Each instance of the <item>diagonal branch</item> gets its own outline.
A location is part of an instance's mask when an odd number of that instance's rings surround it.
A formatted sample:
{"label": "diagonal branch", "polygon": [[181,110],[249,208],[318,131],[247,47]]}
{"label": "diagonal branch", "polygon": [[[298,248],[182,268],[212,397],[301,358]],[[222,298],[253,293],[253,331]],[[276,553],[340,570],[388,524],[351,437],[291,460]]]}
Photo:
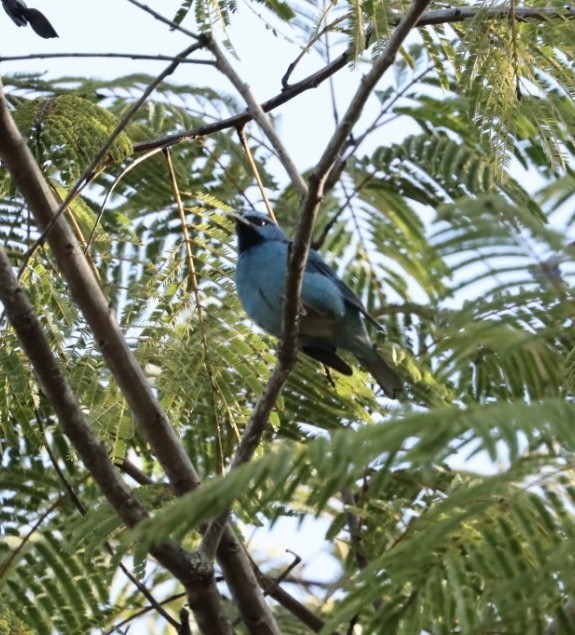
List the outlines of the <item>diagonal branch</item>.
{"label": "diagonal branch", "polygon": [[141,9],[152,16],[157,20],[169,26],[171,30],[176,30],[192,38],[196,39],[200,39],[202,36],[194,33],[186,29],[180,25],[152,9],[147,5],[136,0],[128,0],[129,3]]}
{"label": "diagonal branch", "polygon": [[[178,143],[195,139],[212,134],[219,131],[231,128],[238,128],[254,119],[253,114],[246,112],[209,124],[185,131],[168,135],[155,139],[134,144],[134,151],[139,152],[145,152],[153,149],[166,147]],[[282,105],[302,93],[318,86],[326,79],[330,77],[348,63],[348,56],[345,52],[328,65],[304,79],[294,84],[274,97],[261,104],[262,112],[267,113]]]}
{"label": "diagonal branch", "polygon": [[277,155],[279,160],[289,176],[295,189],[302,198],[306,195],[307,187],[299,171],[293,162],[283,143],[273,127],[263,108],[255,98],[249,86],[244,82],[231,65],[221,49],[214,40],[210,39],[205,46],[214,54],[216,68],[227,77],[242,96],[248,105],[248,115],[255,120],[269,140]]}
{"label": "diagonal branch", "polygon": [[385,49],[362,80],[347,109],[325,149],[309,179],[308,195],[302,205],[301,219],[296,232],[287,273],[283,322],[283,337],[274,374],[266,387],[266,393],[275,395],[274,400],[278,397],[283,384],[279,384],[273,391],[272,381],[274,376],[279,378],[283,376],[282,370],[289,372],[294,365],[297,345],[299,301],[304,270],[310,246],[313,228],[324,193],[324,187],[332,168],[336,162],[354,126],[357,122],[367,101],[376,85],[394,62],[399,50],[408,34],[416,25],[430,0],[414,0],[409,10],[392,34]]}

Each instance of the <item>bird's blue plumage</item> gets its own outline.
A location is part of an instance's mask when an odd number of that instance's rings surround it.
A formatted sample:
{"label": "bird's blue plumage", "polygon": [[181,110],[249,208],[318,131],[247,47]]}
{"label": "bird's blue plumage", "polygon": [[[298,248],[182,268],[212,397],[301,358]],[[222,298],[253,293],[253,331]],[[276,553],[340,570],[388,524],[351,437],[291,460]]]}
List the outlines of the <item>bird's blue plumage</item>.
{"label": "bird's blue plumage", "polygon": [[[372,373],[387,395],[393,397],[401,390],[401,381],[395,372],[384,361],[371,343],[364,322],[366,318],[373,321],[356,295],[330,268],[318,252],[310,250],[304,273],[301,296],[302,312],[300,322],[299,343],[302,350],[319,361],[345,374],[351,374],[351,368],[336,353],[337,348],[346,350],[354,354],[362,366]],[[262,329],[279,338],[282,333],[283,306],[286,272],[290,246],[290,242],[281,229],[266,215],[251,211],[237,221],[238,247],[239,253],[236,274],[236,282],[239,298],[246,312]]]}

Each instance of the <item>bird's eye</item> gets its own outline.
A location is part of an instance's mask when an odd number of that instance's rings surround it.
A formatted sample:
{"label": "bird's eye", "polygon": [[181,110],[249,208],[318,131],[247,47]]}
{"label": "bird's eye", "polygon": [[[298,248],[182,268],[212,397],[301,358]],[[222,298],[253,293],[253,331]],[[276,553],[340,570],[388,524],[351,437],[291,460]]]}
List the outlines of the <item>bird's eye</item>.
{"label": "bird's eye", "polygon": [[268,224],[267,220],[266,220],[259,218],[255,218],[251,221],[254,225],[262,227]]}

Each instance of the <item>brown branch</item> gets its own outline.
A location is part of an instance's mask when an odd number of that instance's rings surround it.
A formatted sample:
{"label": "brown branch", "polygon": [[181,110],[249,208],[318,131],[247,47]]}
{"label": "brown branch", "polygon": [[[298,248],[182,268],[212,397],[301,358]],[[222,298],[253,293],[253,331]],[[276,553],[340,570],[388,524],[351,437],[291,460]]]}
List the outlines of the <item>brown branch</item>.
{"label": "brown branch", "polygon": [[[142,152],[157,148],[161,148],[212,134],[219,131],[244,125],[254,118],[251,113],[243,113],[216,122],[178,133],[167,135],[157,139],[134,144],[134,151]],[[267,101],[261,104],[261,109],[267,113],[292,99],[298,95],[312,88],[316,88],[326,79],[345,66],[348,61],[348,56],[344,53],[331,63],[318,71]]]}
{"label": "brown branch", "polygon": [[157,20],[169,26],[171,30],[176,30],[192,38],[196,39],[200,39],[202,36],[194,33],[186,29],[168,18],[166,18],[162,15],[144,4],[136,0],[128,0],[129,3],[137,7],[151,15]]}
{"label": "brown branch", "polygon": [[[392,34],[385,49],[362,80],[347,109],[318,162],[310,178],[308,195],[302,206],[301,219],[296,232],[288,268],[285,295],[286,299],[283,317],[283,336],[274,373],[266,386],[267,400],[272,396],[274,404],[283,386],[282,380],[285,374],[289,375],[294,364],[297,343],[299,300],[302,282],[314,225],[324,193],[324,186],[353,127],[357,122],[365,104],[379,80],[392,65],[401,46],[409,33],[417,23],[430,0],[414,0],[408,12]],[[265,416],[269,417],[270,407]]]}
{"label": "brown branch", "polygon": [[[270,579],[269,577],[258,571],[258,579],[266,594],[273,598],[282,606],[300,620],[304,624],[314,632],[319,633],[323,628],[325,624],[323,620],[314,613],[307,607],[297,600],[281,587],[277,584],[276,580]],[[335,632],[330,635],[339,635]]]}
{"label": "brown branch", "polygon": [[[254,97],[248,84],[244,82],[234,69],[216,42],[212,39],[207,43],[207,47],[214,56],[216,61],[215,65],[230,81],[243,98],[248,106],[248,113],[251,119],[255,120],[269,140],[280,162],[283,166],[291,180],[294,187],[299,194],[303,198],[308,190],[306,184],[291,158],[279,136],[276,132],[265,113],[264,109]],[[237,128],[242,129],[246,123],[241,123]]]}
{"label": "brown branch", "polygon": [[47,237],[58,266],[68,282],[71,294],[94,333],[96,340],[138,423],[146,433],[156,454],[176,492],[196,487],[200,482],[167,419],[126,341],[120,328],[111,312],[107,301],[73,233],[63,218],[53,219],[59,210],[59,206],[24,140],[17,129],[11,117],[3,94],[0,94],[0,155],[11,174],[15,185],[25,199],[41,230],[53,226]]}
{"label": "brown branch", "polygon": [[[312,230],[323,194],[323,187],[331,169],[353,126],[359,118],[363,107],[373,89],[384,73],[393,63],[401,45],[430,0],[415,0],[410,10],[390,38],[387,48],[364,77],[347,110],[310,178],[308,194],[304,202],[301,219],[291,251],[287,275],[283,319],[283,337],[278,352],[278,358],[272,373],[254,409],[232,461],[231,470],[251,460],[261,440],[271,413],[296,361],[300,296],[304,270],[310,246]],[[215,550],[229,514],[229,509],[211,522],[203,540],[202,548],[208,555]]]}
{"label": "brown branch", "polygon": [[[484,20],[497,20],[509,18],[512,10],[509,4],[502,5],[486,8],[481,7],[475,8],[458,7],[454,8],[428,11],[424,13],[417,23],[417,27],[456,23],[480,17]],[[532,20],[545,21],[557,19],[572,19],[574,15],[567,6],[564,12],[560,12],[555,9],[545,8],[534,9],[526,7],[515,7],[514,14],[516,19],[521,21]],[[391,24],[399,24],[402,16],[395,14]]]}
{"label": "brown branch", "polygon": [[[252,601],[253,595],[241,574],[243,567],[247,567],[253,572],[254,580],[264,590],[264,594],[270,596],[315,632],[319,632],[323,628],[324,622],[307,607],[279,586],[277,580],[263,574],[256,564],[239,544],[235,536],[228,527],[224,529],[223,536],[218,549],[217,555],[228,586],[230,585],[230,580],[234,575],[238,578],[232,582],[247,596],[241,600],[248,606]],[[125,459],[119,467],[128,474],[137,482],[142,485],[150,485],[154,482],[150,477]],[[258,613],[257,606],[253,605],[252,613],[255,617]],[[275,631],[262,631],[270,634]],[[231,570],[225,571],[226,566]],[[331,635],[339,635],[335,632]],[[242,621],[246,621],[244,616]]]}
{"label": "brown branch", "polygon": [[[37,53],[24,55],[0,56],[0,62],[22,61],[43,59],[66,58],[100,58],[123,59],[154,61],[164,61],[173,62],[178,61],[178,56],[163,55],[159,54],[155,55],[135,53],[88,53],[71,52],[67,53]],[[187,64],[214,65],[214,60],[202,60],[187,59],[179,61],[180,64]]]}
{"label": "brown branch", "polygon": [[[84,516],[88,511],[76,492],[74,486],[70,482],[60,467],[59,463],[52,449],[50,441],[46,433],[44,424],[40,412],[36,410],[36,420],[44,441],[44,446],[51,464],[69,499],[80,515]],[[153,609],[174,627],[178,627],[178,622],[167,612],[155,598],[152,593],[128,568],[124,563],[120,561],[118,566],[127,578],[149,602],[151,610]],[[105,540],[104,545],[106,550],[112,557],[115,556],[115,551],[110,542]]]}
{"label": "brown branch", "polygon": [[[121,633],[121,629],[140,617],[150,612],[156,608],[150,605],[133,612],[130,616],[115,624],[108,628],[107,630],[103,631],[101,635],[112,635],[115,633]],[[177,593],[161,601],[159,605],[166,605],[185,597],[185,593]],[[127,629],[125,633],[128,633]]]}
{"label": "brown branch", "polygon": [[[125,483],[111,461],[103,444],[96,436],[89,425],[60,365],[50,347],[48,339],[32,306],[14,274],[13,267],[4,250],[0,246],[0,299],[4,305],[7,317],[14,330],[51,406],[55,412],[64,431],[104,495],[126,526],[133,527],[148,517],[146,509]],[[192,555],[173,542],[164,542],[151,548],[150,553],[184,585],[202,632],[212,634],[231,635],[232,630],[221,608],[221,600],[215,581],[213,570],[199,555]]]}

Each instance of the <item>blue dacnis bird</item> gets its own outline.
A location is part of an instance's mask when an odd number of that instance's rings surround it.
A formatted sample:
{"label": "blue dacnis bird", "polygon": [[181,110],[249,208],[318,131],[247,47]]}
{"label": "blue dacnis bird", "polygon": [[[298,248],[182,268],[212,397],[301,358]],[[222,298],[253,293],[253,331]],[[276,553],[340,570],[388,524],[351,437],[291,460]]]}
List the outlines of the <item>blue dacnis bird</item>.
{"label": "blue dacnis bird", "polygon": [[[351,367],[336,354],[337,348],[351,352],[363,368],[370,372],[387,396],[395,398],[403,385],[396,372],[384,361],[371,342],[366,329],[365,320],[376,324],[352,290],[339,278],[316,251],[310,250],[302,284],[301,301],[302,309],[299,332],[299,346],[303,352],[327,366],[347,375],[353,374]],[[236,284],[240,300],[247,314],[264,330],[276,337],[281,337],[282,327],[284,291],[289,252],[291,243],[281,229],[266,215],[256,212],[250,212],[236,219],[239,253],[236,274]]]}

